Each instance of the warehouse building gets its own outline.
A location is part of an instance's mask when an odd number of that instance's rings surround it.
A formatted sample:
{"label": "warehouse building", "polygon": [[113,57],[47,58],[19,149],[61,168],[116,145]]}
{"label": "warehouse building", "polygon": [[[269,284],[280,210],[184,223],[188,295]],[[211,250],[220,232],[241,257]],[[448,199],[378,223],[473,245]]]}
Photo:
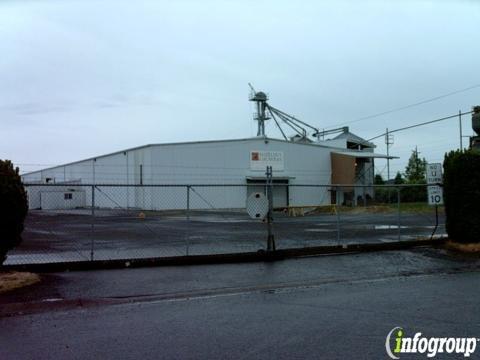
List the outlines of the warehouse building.
{"label": "warehouse building", "polygon": [[[338,139],[315,143],[294,142],[263,137],[243,139],[147,145],[22,175],[24,183],[47,184],[65,184],[58,187],[29,187],[29,199],[31,208],[64,208],[90,205],[90,189],[71,185],[92,184],[135,185],[175,185],[248,184],[248,187],[228,187],[220,188],[210,187],[196,188],[205,201],[192,197],[191,208],[206,208],[206,201],[218,208],[242,208],[249,193],[263,190],[266,166],[273,166],[274,207],[321,205],[323,204],[353,202],[368,195],[373,197],[373,188],[342,188],[335,192],[328,187],[306,188],[285,185],[372,184],[374,176],[374,158],[385,158],[384,155],[375,154],[372,147],[365,147],[361,150],[347,149],[347,142],[358,141],[357,137],[344,136]],[[186,197],[184,187],[122,187],[100,187],[105,194],[96,196],[96,206],[150,209],[166,209],[185,208]]]}
{"label": "warehouse building", "polygon": [[[168,209],[184,209],[188,205],[191,209],[214,208],[244,208],[246,199],[251,192],[264,191],[266,166],[272,166],[274,189],[273,194],[275,208],[333,204],[350,204],[373,195],[373,188],[357,187],[302,187],[293,185],[319,185],[342,184],[373,185],[374,175],[374,158],[387,158],[387,156],[373,153],[375,145],[351,133],[348,127],[340,128],[341,133],[332,139],[320,140],[319,131],[312,141],[303,129],[292,138],[277,139],[266,137],[264,122],[272,117],[277,124],[275,113],[286,123],[295,121],[308,125],[268,105],[266,94],[253,93],[252,100],[257,102],[258,133],[256,137],[243,139],[157,144],[151,144],[29,173],[22,176],[25,184],[61,184],[61,186],[28,186],[30,208],[66,208],[91,206],[93,194],[95,198],[95,206],[111,208]],[[183,185],[194,185],[195,196],[190,196]],[[223,187],[205,186],[205,185],[249,185]],[[78,186],[97,184],[94,195],[91,186]],[[114,186],[100,186],[101,184],[118,185]]]}

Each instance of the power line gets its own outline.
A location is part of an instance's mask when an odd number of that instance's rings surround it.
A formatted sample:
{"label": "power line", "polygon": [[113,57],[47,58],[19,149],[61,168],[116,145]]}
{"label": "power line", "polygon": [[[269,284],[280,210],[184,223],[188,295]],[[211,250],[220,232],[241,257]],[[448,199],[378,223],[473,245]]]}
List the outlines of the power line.
{"label": "power line", "polygon": [[[434,148],[449,147],[456,146],[457,142],[453,141],[449,141],[452,139],[441,139],[443,140],[433,141],[422,141],[421,143],[421,147],[424,148],[430,149]],[[413,145],[410,143],[408,144],[399,146],[397,145],[392,145],[392,148],[397,152],[408,149]]]}
{"label": "power line", "polygon": [[[425,122],[412,125],[401,128],[388,131],[388,135],[389,134],[396,132],[402,131],[413,128],[430,124],[450,119],[454,118],[458,118],[460,116],[467,115],[473,113],[473,111],[469,111],[467,112],[461,113],[441,118]],[[381,137],[386,135],[387,133],[386,132],[379,135],[369,139],[366,141],[370,141]]]}
{"label": "power line", "polygon": [[477,84],[472,86],[445,94],[441,95],[414,103],[385,111],[367,116],[363,117],[350,121],[326,127],[327,129],[332,127],[345,125],[357,122],[374,118],[384,115],[403,110],[431,102],[450,96],[460,93],[468,91],[472,89],[479,88],[480,84]]}

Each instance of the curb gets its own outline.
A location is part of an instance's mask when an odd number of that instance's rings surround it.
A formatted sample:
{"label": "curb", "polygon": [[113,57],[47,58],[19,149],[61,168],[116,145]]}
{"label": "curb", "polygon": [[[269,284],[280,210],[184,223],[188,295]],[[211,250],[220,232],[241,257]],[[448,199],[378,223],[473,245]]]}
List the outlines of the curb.
{"label": "curb", "polygon": [[269,252],[262,250],[256,252],[234,253],[230,253],[206,255],[198,255],[133,259],[99,260],[34,264],[12,265],[6,265],[0,266],[0,271],[27,271],[40,273],[70,271],[78,271],[112,269],[133,268],[160,266],[210,265],[215,264],[242,263],[285,260],[291,258],[325,255],[336,255],[369,252],[403,250],[418,247],[433,247],[443,245],[447,238],[438,238],[436,239],[421,239],[382,243],[370,243],[326,246],[322,246],[303,248],[280,249],[275,251]]}

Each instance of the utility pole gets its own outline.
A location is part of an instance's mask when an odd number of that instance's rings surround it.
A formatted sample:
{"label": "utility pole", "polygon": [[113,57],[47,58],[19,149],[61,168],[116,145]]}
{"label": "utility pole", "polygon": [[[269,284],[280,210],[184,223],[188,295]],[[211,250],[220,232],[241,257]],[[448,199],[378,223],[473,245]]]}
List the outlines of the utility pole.
{"label": "utility pole", "polygon": [[388,128],[386,128],[385,139],[386,146],[387,152],[387,181],[390,180],[390,163],[389,148],[393,143],[393,135],[390,135],[389,132]]}
{"label": "utility pole", "polygon": [[415,149],[415,166],[416,174],[418,174],[418,169],[419,171],[418,166],[418,146],[416,146]]}
{"label": "utility pole", "polygon": [[460,139],[460,150],[463,150],[463,141],[462,124],[462,119],[461,115],[462,113],[460,109],[459,112],[459,123]]}
{"label": "utility pole", "polygon": [[388,139],[389,135],[388,134],[388,128],[386,128],[385,143],[386,143],[387,151],[387,181],[390,180],[390,174],[389,157],[389,143]]}

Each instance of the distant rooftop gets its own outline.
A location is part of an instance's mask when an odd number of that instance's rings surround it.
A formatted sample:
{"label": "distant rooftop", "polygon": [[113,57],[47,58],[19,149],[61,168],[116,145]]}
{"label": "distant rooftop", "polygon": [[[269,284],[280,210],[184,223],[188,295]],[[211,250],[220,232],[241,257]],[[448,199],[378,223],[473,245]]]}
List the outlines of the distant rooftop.
{"label": "distant rooftop", "polygon": [[376,145],[354,134],[349,131],[347,131],[340,134],[333,138],[333,140],[345,139],[347,142],[356,145],[360,145],[363,147],[374,148],[377,146]]}

